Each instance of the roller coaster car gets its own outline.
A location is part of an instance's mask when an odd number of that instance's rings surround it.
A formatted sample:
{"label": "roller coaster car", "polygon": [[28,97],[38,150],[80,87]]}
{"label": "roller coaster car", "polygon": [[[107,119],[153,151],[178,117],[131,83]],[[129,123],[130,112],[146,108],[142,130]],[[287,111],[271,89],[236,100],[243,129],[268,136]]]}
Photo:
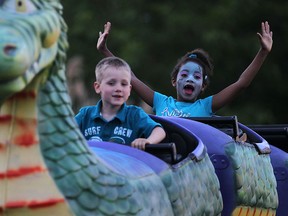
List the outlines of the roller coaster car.
{"label": "roller coaster car", "polygon": [[[154,120],[162,124],[168,135],[164,141],[173,143],[170,156],[174,154],[172,164],[178,163],[190,153],[196,146],[196,141],[195,136],[203,142],[203,143],[213,164],[221,186],[221,190],[224,206],[222,214],[225,215],[237,214],[237,212],[249,212],[249,207],[245,206],[244,202],[249,202],[250,198],[246,200],[240,195],[244,190],[246,195],[252,197],[258,194],[259,198],[259,203],[255,204],[256,212],[263,207],[261,203],[261,189],[257,192],[257,186],[253,183],[258,182],[267,186],[265,194],[268,190],[272,198],[273,202],[263,208],[272,210],[278,205],[277,194],[279,199],[279,205],[277,209],[277,215],[285,215],[288,211],[288,201],[283,191],[287,191],[288,184],[287,153],[268,143],[265,139],[252,129],[238,122],[237,116],[234,116],[195,118],[160,117],[151,115]],[[262,172],[264,169],[266,174],[259,179],[257,172]],[[187,137],[185,130],[189,131],[191,136],[191,131],[194,137]],[[160,148],[157,157],[163,158]],[[240,169],[241,173],[240,178],[244,180],[238,181]],[[252,176],[248,176],[250,172],[256,172]],[[276,189],[275,180],[277,181],[277,192]],[[256,191],[249,191],[252,187]],[[243,203],[239,202],[243,198]],[[241,186],[239,191],[239,183]],[[236,191],[234,195],[232,191]],[[245,189],[241,192],[244,187]]]}
{"label": "roller coaster car", "polygon": [[[216,134],[209,128],[201,127],[195,122],[200,122],[213,127],[227,135],[233,140],[246,142],[257,146],[257,150],[263,153],[270,153],[269,144],[271,144],[285,150],[285,145],[280,146],[280,143],[276,143],[281,137],[281,140],[286,139],[287,128],[283,127],[273,128],[273,130],[269,130],[268,128],[264,129],[264,127],[253,127],[253,130],[250,128],[238,122],[237,116],[226,116],[204,117],[183,118],[167,117],[158,117],[151,114],[151,118],[160,123],[161,123],[165,130],[167,135],[161,144],[152,144],[146,145],[146,149],[145,151],[161,159],[170,164],[174,164],[180,161],[196,148],[198,140],[194,138],[200,135],[200,139],[204,141],[204,143],[211,143],[208,139],[215,139],[215,135],[219,139],[221,137],[226,139],[219,142],[225,143],[231,141],[221,133]],[[257,132],[269,136],[273,135],[273,143],[269,143],[261,136]],[[193,132],[194,136],[191,137],[191,133],[187,134],[187,129]],[[192,120],[191,124],[183,119]]]}
{"label": "roller coaster car", "polygon": [[[161,117],[150,115],[152,119],[162,124],[165,130],[167,135],[162,144],[151,144],[146,146],[146,151],[165,161],[170,164],[174,164],[180,161],[196,148],[198,140],[194,136],[199,137],[205,143],[209,143],[213,140],[214,145],[224,144],[232,141],[232,140],[245,142],[257,145],[259,151],[265,152],[266,151],[270,151],[268,143],[259,135],[244,125],[238,122],[237,116],[211,117],[175,118],[177,117]],[[191,137],[191,133],[187,134],[187,129],[195,135]],[[203,124],[211,126],[207,128]],[[219,141],[214,141],[216,137]],[[199,125],[197,122],[204,123]],[[191,120],[193,121],[186,121]]]}
{"label": "roller coaster car", "polygon": [[[152,144],[146,145],[145,151],[151,154],[144,154],[139,151],[130,151],[129,147],[115,144],[103,143],[94,143],[95,147],[99,148],[112,150],[115,154],[119,153],[127,155],[143,162],[153,169],[155,173],[159,173],[171,166],[175,168],[179,167],[189,159],[201,161],[201,157],[207,153],[213,165],[220,184],[220,188],[224,205],[222,215],[236,215],[240,212],[245,212],[239,215],[244,215],[250,211],[261,212],[271,212],[266,215],[273,215],[277,207],[277,215],[285,215],[284,212],[288,212],[288,201],[284,192],[288,187],[288,175],[286,162],[287,160],[287,153],[273,146],[270,146],[266,140],[250,128],[238,122],[237,116],[201,118],[193,118],[163,117],[152,115],[150,116],[157,122],[161,123],[166,132],[166,138],[159,144]],[[264,203],[262,197],[269,195]],[[117,163],[113,166],[119,166]]]}

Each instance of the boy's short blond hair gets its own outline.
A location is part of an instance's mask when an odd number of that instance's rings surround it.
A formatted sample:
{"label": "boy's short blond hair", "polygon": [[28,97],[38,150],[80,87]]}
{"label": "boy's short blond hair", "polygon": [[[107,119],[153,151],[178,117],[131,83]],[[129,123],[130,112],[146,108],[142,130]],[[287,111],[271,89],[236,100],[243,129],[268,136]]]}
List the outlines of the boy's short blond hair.
{"label": "boy's short blond hair", "polygon": [[101,82],[103,78],[103,74],[108,67],[121,68],[126,68],[129,73],[131,73],[131,69],[128,63],[124,60],[118,57],[114,57],[108,57],[104,58],[100,61],[99,62],[96,66],[95,71],[96,80],[97,82]]}

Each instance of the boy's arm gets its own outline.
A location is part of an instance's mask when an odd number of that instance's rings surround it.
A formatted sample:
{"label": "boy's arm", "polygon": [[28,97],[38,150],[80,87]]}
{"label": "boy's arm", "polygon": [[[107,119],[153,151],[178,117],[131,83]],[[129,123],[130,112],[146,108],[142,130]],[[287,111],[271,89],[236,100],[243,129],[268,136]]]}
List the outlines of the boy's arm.
{"label": "boy's arm", "polygon": [[224,106],[229,103],[243,90],[248,87],[255,77],[261,67],[263,63],[270,51],[271,51],[273,42],[272,37],[272,31],[270,31],[270,27],[267,21],[261,23],[261,34],[257,33],[258,36],[261,44],[261,48],[260,49],[251,63],[240,76],[238,80],[221,91],[213,96],[212,107],[212,111],[215,112]]}
{"label": "boy's arm", "polygon": [[[153,107],[154,94],[154,90],[153,90],[143,82],[137,78],[135,74],[132,71],[132,77],[131,82],[133,89],[139,97],[149,105],[152,107]],[[104,25],[104,30],[103,34],[100,30],[99,35],[99,36],[97,44],[97,50],[106,57],[114,56],[114,54],[108,49],[107,44],[107,39],[111,28],[111,24],[112,23],[108,22]]]}
{"label": "boy's arm", "polygon": [[155,144],[159,143],[165,138],[166,134],[166,133],[162,127],[156,126],[152,131],[150,135],[147,139],[143,138],[139,138],[134,140],[131,144],[131,146],[140,149],[145,150],[145,145],[148,144]]}

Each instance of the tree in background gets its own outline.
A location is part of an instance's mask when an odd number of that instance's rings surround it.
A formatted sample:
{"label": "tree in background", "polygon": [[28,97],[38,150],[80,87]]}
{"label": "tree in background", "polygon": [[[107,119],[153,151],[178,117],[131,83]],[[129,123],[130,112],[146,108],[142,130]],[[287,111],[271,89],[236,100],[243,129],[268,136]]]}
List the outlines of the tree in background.
{"label": "tree in background", "polygon": [[[276,1],[268,0],[214,1],[210,0],[204,1],[184,1],[136,0],[132,2],[127,0],[83,1],[63,0],[64,16],[69,28],[68,32],[70,47],[68,56],[72,57],[80,55],[83,59],[83,74],[88,97],[93,94],[94,71],[96,63],[103,57],[95,50],[99,31],[103,29],[104,22],[111,21],[113,25],[112,29],[113,35],[108,42],[111,49],[119,56],[126,60],[141,79],[158,91],[175,96],[175,92],[170,83],[170,73],[178,58],[188,51],[200,47],[208,51],[214,60],[215,69],[209,89],[206,93],[208,95],[233,82],[248,65],[259,48],[256,32],[260,30],[259,22],[269,20],[273,34],[273,48],[260,71],[250,87],[237,99],[218,113],[218,115],[237,115],[240,122],[247,124],[288,123],[288,118],[286,111],[285,102],[288,98],[288,88],[285,82],[288,80],[286,54],[288,46],[288,27],[282,20],[288,20],[288,2],[281,0]],[[132,94],[135,103],[140,104],[138,97]]]}

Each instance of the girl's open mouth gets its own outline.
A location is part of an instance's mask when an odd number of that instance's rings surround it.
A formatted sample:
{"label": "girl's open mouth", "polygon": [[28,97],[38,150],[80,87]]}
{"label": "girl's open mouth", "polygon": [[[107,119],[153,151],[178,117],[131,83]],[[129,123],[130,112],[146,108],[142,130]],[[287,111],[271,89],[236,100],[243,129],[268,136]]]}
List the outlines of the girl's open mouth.
{"label": "girl's open mouth", "polygon": [[187,94],[192,94],[194,90],[194,86],[190,84],[188,84],[184,86],[184,93]]}

